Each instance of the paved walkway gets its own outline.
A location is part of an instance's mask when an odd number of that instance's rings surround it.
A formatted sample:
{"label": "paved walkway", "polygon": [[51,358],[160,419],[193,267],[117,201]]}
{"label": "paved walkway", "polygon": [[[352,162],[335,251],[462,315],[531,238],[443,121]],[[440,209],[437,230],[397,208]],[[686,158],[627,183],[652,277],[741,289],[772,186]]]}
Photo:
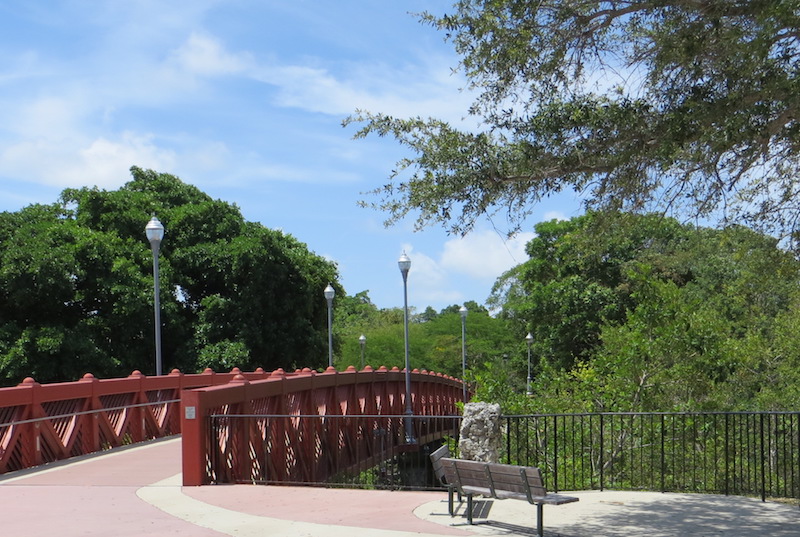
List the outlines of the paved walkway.
{"label": "paved walkway", "polygon": [[[531,535],[535,522],[535,509],[523,501],[480,501],[486,523],[468,526],[460,509],[455,518],[448,517],[445,492],[403,492],[241,485],[182,488],[180,478],[180,439],[170,439],[0,478],[0,533],[4,537],[46,537],[155,536],[198,537],[342,537],[479,536]],[[689,536],[738,537],[762,536],[779,537],[800,537],[800,508],[741,497],[648,493],[606,492],[575,492],[582,500],[571,505],[544,507],[546,537]]]}

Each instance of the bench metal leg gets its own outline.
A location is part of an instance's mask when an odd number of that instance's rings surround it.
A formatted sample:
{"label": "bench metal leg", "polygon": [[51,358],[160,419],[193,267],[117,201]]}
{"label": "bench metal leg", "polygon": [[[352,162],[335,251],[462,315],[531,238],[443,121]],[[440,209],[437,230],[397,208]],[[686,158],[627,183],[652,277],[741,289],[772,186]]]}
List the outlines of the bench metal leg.
{"label": "bench metal leg", "polygon": [[459,503],[463,503],[463,501],[460,490],[459,490],[453,485],[448,485],[448,512],[451,517],[455,516],[454,501],[454,495],[458,494],[457,495],[457,499]]}
{"label": "bench metal leg", "polygon": [[454,492],[454,488],[452,485],[448,485],[448,512],[451,517],[455,516],[454,515],[454,502],[453,498]]}
{"label": "bench metal leg", "polygon": [[543,537],[543,504],[539,503],[535,505],[537,505],[537,537]]}
{"label": "bench metal leg", "polygon": [[471,526],[473,523],[473,495],[468,493],[467,498],[467,514],[468,522]]}

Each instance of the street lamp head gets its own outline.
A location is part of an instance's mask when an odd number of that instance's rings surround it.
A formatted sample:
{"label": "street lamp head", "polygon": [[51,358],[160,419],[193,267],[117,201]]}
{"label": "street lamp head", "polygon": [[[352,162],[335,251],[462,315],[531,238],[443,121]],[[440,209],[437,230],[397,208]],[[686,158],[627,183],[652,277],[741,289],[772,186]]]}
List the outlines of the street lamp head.
{"label": "street lamp head", "polygon": [[404,278],[406,277],[410,269],[411,261],[404,251],[398,261],[398,266]]}
{"label": "street lamp head", "polygon": [[324,290],[324,296],[329,303],[335,296],[335,290],[331,285],[330,282]]}
{"label": "street lamp head", "polygon": [[164,227],[155,215],[154,215],[146,226],[145,230],[146,236],[152,247],[155,248],[160,244],[164,236]]}
{"label": "street lamp head", "polygon": [[459,312],[461,316],[462,319],[466,319],[468,313],[468,309],[464,306],[462,304],[462,306],[459,310]]}
{"label": "street lamp head", "polygon": [[362,347],[364,346],[366,342],[366,338],[365,335],[361,334],[359,338],[359,342]]}
{"label": "street lamp head", "polygon": [[530,332],[526,335],[525,340],[527,344],[529,348],[530,347],[534,340],[534,338]]}

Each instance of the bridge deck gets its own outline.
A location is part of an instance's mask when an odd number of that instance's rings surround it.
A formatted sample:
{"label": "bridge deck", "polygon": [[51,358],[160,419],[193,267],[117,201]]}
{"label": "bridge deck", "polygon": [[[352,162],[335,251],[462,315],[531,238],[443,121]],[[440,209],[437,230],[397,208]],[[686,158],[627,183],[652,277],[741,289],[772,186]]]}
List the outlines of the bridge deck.
{"label": "bridge deck", "polygon": [[[492,524],[450,527],[444,492],[400,492],[236,485],[196,487],[180,487],[180,439],[171,439],[0,478],[0,499],[3,534],[10,537],[135,536],[219,537],[223,535],[252,536],[286,536],[353,537],[368,528],[370,537],[407,537],[413,535],[526,535],[534,522],[534,511],[523,501],[486,502]],[[545,511],[547,533],[579,537],[644,535],[658,536],[719,534],[728,536],[765,535],[784,537],[797,534],[800,512],[794,507],[744,498],[695,495],[604,492],[583,492],[579,503]]]}

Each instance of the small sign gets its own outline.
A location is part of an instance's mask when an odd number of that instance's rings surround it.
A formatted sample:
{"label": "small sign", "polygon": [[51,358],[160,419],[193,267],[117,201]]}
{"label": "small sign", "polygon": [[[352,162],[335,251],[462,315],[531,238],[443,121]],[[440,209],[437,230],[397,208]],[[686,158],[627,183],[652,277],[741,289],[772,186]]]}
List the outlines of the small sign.
{"label": "small sign", "polygon": [[194,406],[189,406],[185,407],[185,419],[187,419],[191,420],[196,419],[196,407]]}

